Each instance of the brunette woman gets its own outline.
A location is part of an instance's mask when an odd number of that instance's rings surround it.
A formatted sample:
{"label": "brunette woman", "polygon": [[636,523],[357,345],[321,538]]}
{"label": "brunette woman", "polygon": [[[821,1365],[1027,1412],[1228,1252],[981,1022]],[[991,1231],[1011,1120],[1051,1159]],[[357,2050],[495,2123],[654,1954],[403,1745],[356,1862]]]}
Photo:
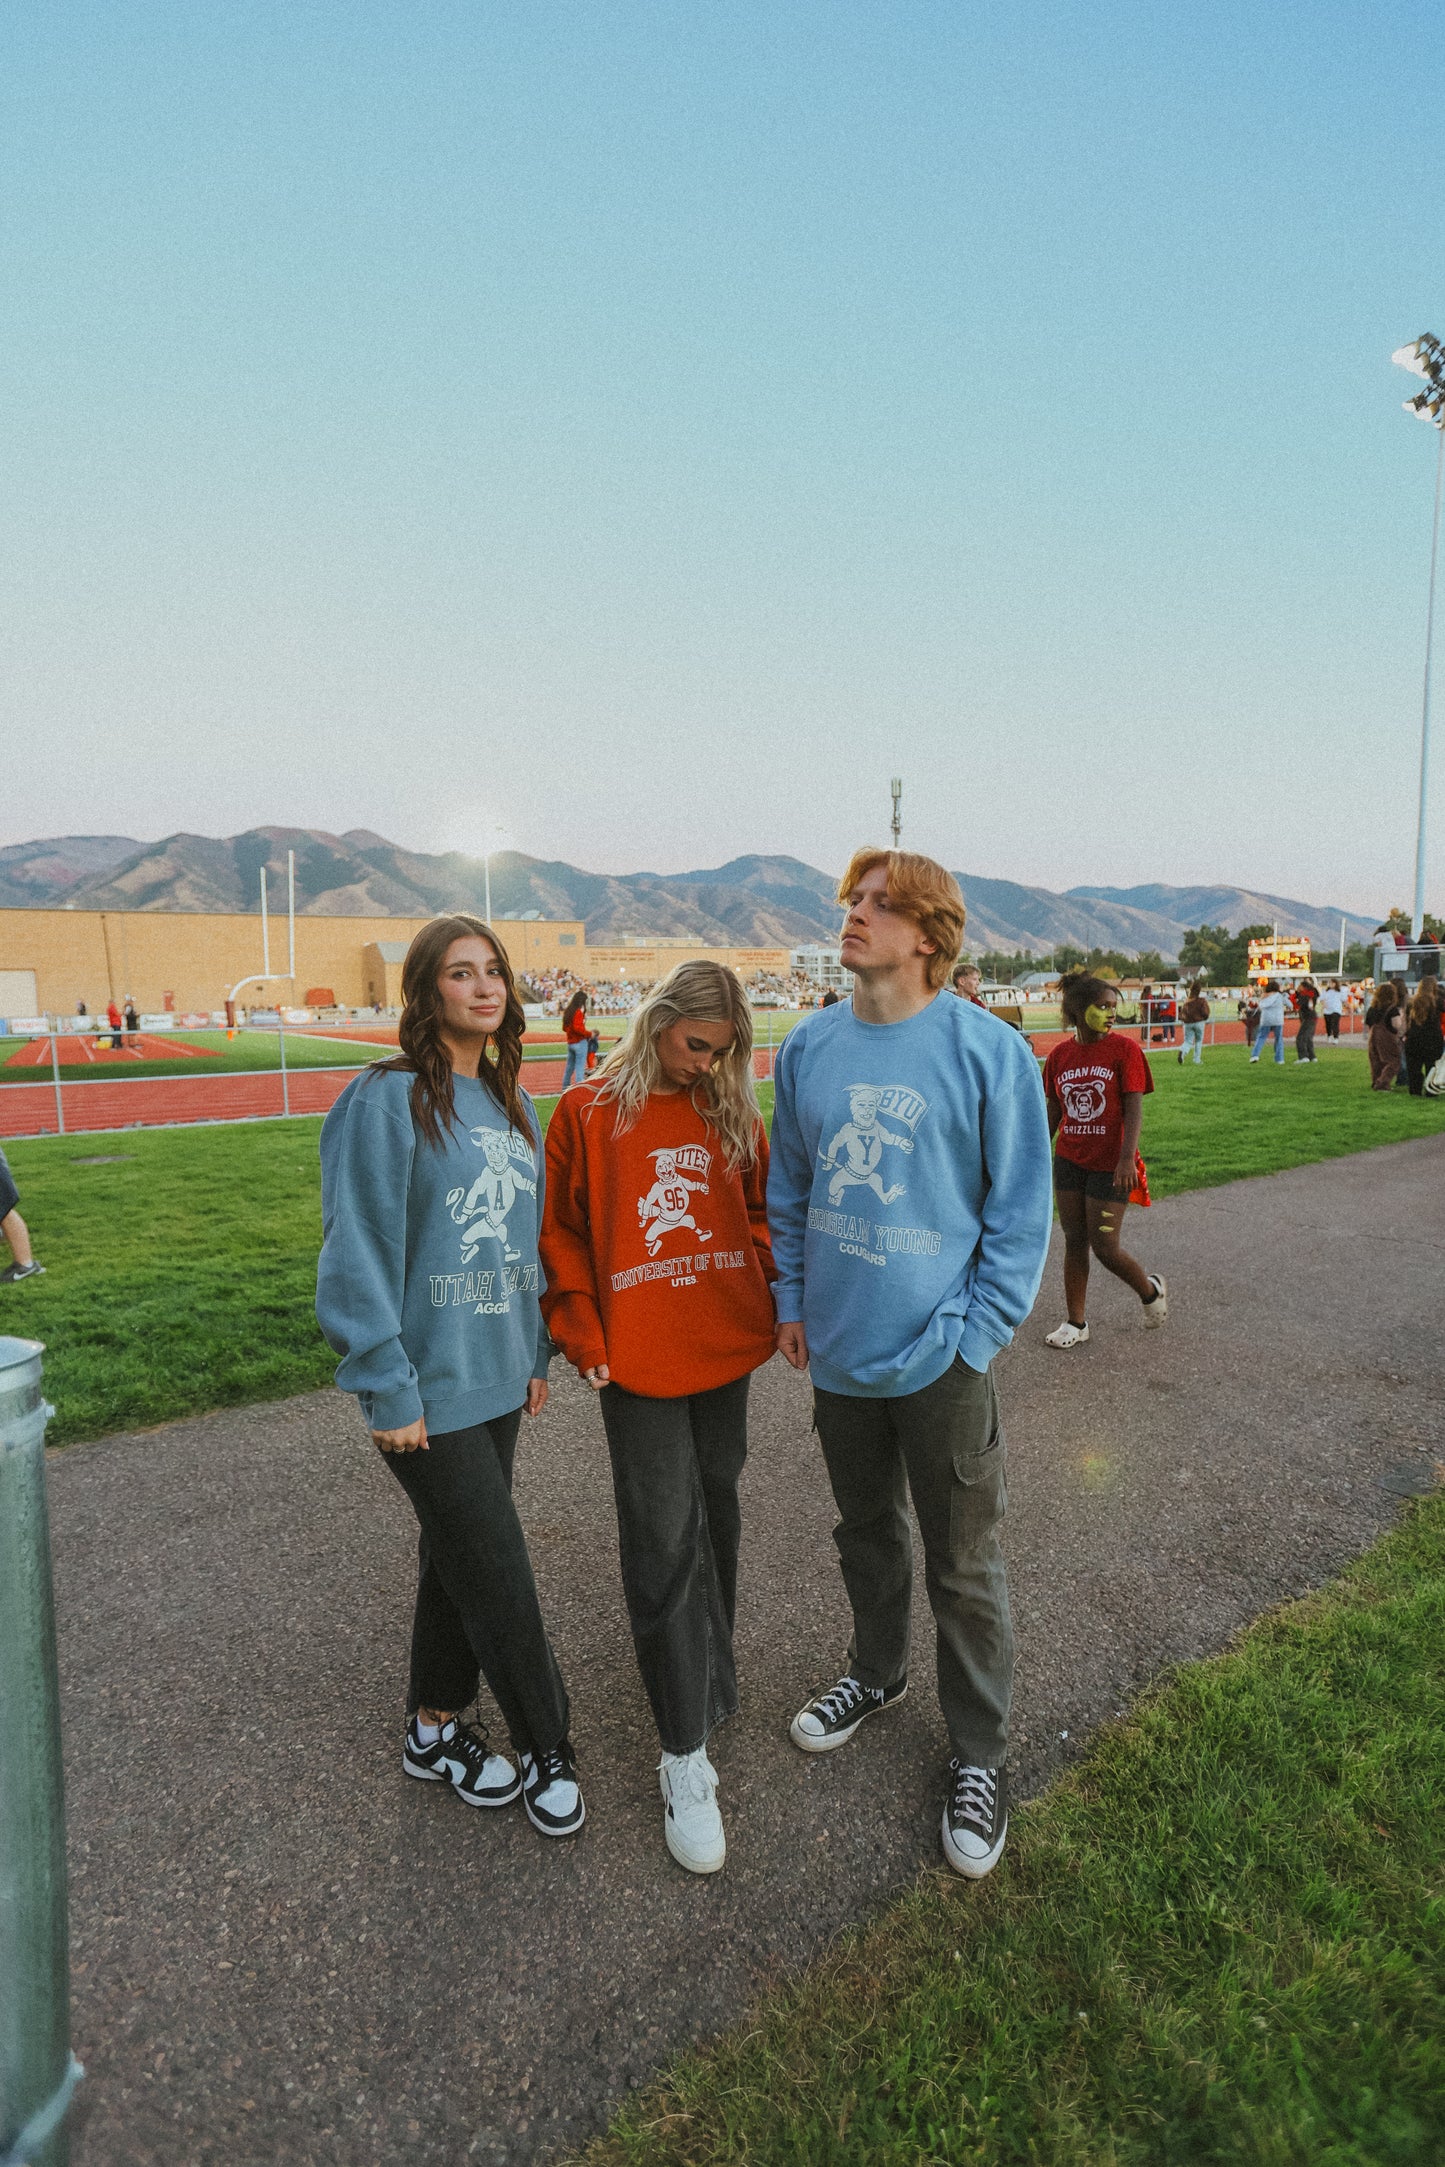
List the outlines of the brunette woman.
{"label": "brunette woman", "polygon": [[1144,1097],[1154,1089],[1147,1059],[1138,1044],[1112,1032],[1119,994],[1112,983],[1080,970],[1066,973],[1060,985],[1064,1021],[1073,1028],[1074,1039],[1052,1049],[1045,1064],[1044,1083],[1050,1131],[1055,1138],[1054,1182],[1056,1202],[1065,1243],[1064,1274],[1067,1320],[1046,1336],[1046,1345],[1068,1351],[1089,1341],[1086,1300],[1091,1255],[1140,1297],[1146,1325],[1161,1326],[1168,1312],[1166,1282],[1160,1274],[1148,1274],[1120,1245],[1120,1228],[1133,1187]]}
{"label": "brunette woman", "polygon": [[773,1263],[764,1210],[768,1153],[752,1080],[752,1016],[742,984],[727,967],[698,960],[680,964],[646,997],[594,1083],[560,1099],[547,1136],[548,1189],[541,1247],[547,1285],[542,1304],[554,1337],[587,1383],[599,1392],[613,1473],[624,1587],[639,1666],[660,1734],[665,1839],[674,1860],[695,1873],[718,1871],[727,1853],[707,1737],[738,1706],[733,1639],[749,1376],[774,1353]]}
{"label": "brunette woman", "polygon": [[[324,1237],[315,1306],[324,1336],[339,1355],[338,1386],[356,1393],[376,1444],[410,1500],[421,1528],[403,1769],[418,1780],[447,1783],[471,1806],[501,1808],[521,1794],[530,1822],[546,1836],[573,1835],[585,1818],[568,1731],[568,1698],[543,1626],[529,1555],[510,1489],[521,1414],[539,1415],[547,1399],[548,1337],[540,1315],[537,1241],[544,1187],[540,1123],[519,1081],[524,1015],[505,950],[488,924],[467,914],[434,919],[412,940],[403,969],[400,1056],[374,1065],[349,1085],[325,1120],[321,1138]],[[484,1730],[459,1720],[483,1674],[501,1710],[521,1767],[490,1747]]]}
{"label": "brunette woman", "polygon": [[1372,1090],[1388,1091],[1397,1081],[1401,1063],[1404,1022],[1403,998],[1398,984],[1388,980],[1377,987],[1373,1000],[1363,1019],[1368,1032],[1368,1053]]}
{"label": "brunette woman", "polygon": [[1432,975],[1421,979],[1408,1006],[1403,1042],[1403,1054],[1410,1095],[1423,1096],[1426,1074],[1445,1054],[1445,1033],[1442,1029],[1439,979]]}

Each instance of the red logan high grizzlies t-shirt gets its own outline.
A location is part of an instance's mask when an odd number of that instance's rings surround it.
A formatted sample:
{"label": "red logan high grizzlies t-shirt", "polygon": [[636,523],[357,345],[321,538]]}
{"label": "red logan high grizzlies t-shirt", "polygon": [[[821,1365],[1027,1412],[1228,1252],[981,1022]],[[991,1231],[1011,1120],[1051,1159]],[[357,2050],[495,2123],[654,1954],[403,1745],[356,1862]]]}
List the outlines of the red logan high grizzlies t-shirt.
{"label": "red logan high grizzlies t-shirt", "polygon": [[1056,1155],[1088,1169],[1111,1170],[1117,1166],[1122,1143],[1123,1095],[1128,1092],[1151,1093],[1154,1087],[1148,1062],[1135,1040],[1112,1033],[1096,1043],[1086,1046],[1073,1039],[1051,1050],[1044,1067],[1045,1095],[1058,1100],[1063,1114],[1056,1135]]}

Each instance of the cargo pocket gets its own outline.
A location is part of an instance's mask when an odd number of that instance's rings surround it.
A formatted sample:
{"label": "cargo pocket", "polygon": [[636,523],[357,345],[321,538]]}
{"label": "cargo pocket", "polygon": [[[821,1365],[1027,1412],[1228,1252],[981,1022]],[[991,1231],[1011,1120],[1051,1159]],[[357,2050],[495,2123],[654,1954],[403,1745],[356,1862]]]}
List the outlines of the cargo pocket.
{"label": "cargo pocket", "polygon": [[[978,1378],[987,1395],[987,1408],[980,1407],[979,1445],[961,1443],[953,1449],[950,1507],[950,1546],[956,1555],[984,1543],[1005,1515],[1007,1504],[1006,1473],[1006,1451],[995,1384],[991,1372]],[[966,1372],[972,1378],[980,1373]]]}

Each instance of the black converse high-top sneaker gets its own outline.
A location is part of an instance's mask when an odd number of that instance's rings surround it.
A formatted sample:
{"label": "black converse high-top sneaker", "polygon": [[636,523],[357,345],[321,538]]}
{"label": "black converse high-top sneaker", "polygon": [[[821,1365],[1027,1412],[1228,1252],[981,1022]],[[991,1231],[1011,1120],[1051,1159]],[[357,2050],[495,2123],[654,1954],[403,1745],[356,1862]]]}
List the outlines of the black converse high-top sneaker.
{"label": "black converse high-top sneaker", "polygon": [[1003,1850],[1008,1828],[1007,1769],[965,1764],[954,1758],[950,1763],[950,1786],[942,1817],[942,1846],[949,1865],[966,1878],[981,1879],[994,1868]]}
{"label": "black converse high-top sneaker", "polygon": [[867,1717],[900,1701],[907,1693],[906,1678],[888,1688],[869,1688],[847,1673],[836,1684],[813,1699],[795,1716],[789,1729],[793,1744],[810,1754],[831,1751],[845,1744]]}

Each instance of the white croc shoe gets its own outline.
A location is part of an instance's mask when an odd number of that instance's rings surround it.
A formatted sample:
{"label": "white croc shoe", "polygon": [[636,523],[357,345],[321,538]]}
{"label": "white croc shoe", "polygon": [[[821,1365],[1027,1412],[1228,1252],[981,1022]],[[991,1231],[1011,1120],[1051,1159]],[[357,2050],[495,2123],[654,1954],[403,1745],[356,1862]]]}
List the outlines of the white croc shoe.
{"label": "white croc shoe", "polygon": [[1056,1349],[1067,1350],[1089,1342],[1090,1330],[1087,1323],[1077,1326],[1067,1321],[1045,1336],[1045,1344]]}
{"label": "white croc shoe", "polygon": [[1144,1306],[1144,1322],[1147,1327],[1157,1328],[1163,1324],[1168,1314],[1167,1286],[1164,1278],[1157,1274],[1149,1274],[1149,1281],[1156,1291],[1156,1299]]}
{"label": "white croc shoe", "polygon": [[703,1746],[686,1755],[663,1754],[659,1767],[660,1790],[665,1803],[665,1838],[672,1857],[683,1867],[696,1874],[711,1874],[721,1869],[726,1859],[726,1838],[716,1801],[717,1775]]}

